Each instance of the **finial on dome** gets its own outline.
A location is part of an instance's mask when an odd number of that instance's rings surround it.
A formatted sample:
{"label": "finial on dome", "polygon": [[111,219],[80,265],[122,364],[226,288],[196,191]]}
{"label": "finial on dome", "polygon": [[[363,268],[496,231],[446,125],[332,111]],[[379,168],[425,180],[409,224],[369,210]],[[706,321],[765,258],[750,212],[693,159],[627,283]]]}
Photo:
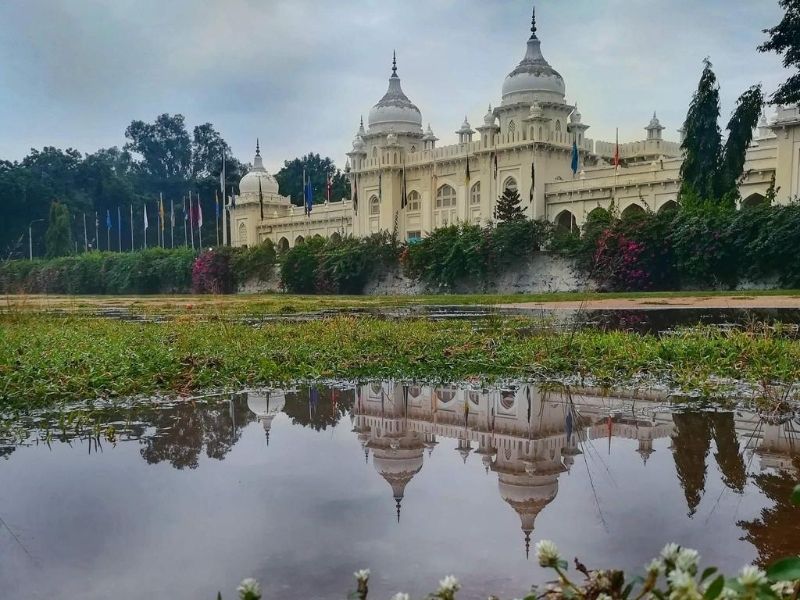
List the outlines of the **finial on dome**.
{"label": "finial on dome", "polygon": [[536,34],[537,30],[536,24],[535,5],[533,7],[531,26],[531,28],[532,38],[536,38]]}
{"label": "finial on dome", "polygon": [[402,497],[397,497],[395,499],[396,501],[396,505],[397,523],[400,523],[401,507]]}
{"label": "finial on dome", "polygon": [[361,115],[360,118],[360,127],[363,128],[363,115]]}
{"label": "finial on dome", "polygon": [[529,530],[524,530],[524,532],[526,559],[527,560],[529,559],[530,545],[530,537],[531,531]]}
{"label": "finial on dome", "polygon": [[393,51],[392,72],[392,76],[395,77],[397,76],[396,54],[396,53],[395,49]]}
{"label": "finial on dome", "polygon": [[257,137],[256,152],[256,156],[260,156],[260,149],[259,140]]}

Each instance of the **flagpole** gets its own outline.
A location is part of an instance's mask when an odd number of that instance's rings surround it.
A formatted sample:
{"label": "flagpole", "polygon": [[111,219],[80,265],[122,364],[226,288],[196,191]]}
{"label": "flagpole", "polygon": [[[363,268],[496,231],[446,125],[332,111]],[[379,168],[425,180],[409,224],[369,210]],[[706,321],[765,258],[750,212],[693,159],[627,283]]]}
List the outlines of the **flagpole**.
{"label": "flagpole", "polygon": [[194,251],[195,246],[194,241],[194,216],[193,201],[191,191],[189,193],[189,235],[191,243],[191,247]]}
{"label": "flagpole", "polygon": [[99,251],[99,220],[97,211],[95,211],[95,243],[96,247],[95,249]]}
{"label": "flagpole", "polygon": [[110,215],[109,209],[107,209],[107,251],[111,252],[110,241],[110,235],[111,227],[109,227]]}
{"label": "flagpole", "polygon": [[147,215],[146,202],[144,202],[143,205],[143,249],[147,249],[147,230],[148,226],[147,219]]}
{"label": "flagpole", "polygon": [[170,198],[170,208],[171,206],[170,214],[171,236],[171,248],[174,248],[174,199]]}
{"label": "flagpole", "polygon": [[83,214],[84,241],[84,251],[88,253],[88,238],[86,220],[85,211]]}
{"label": "flagpole", "polygon": [[118,252],[122,252],[121,240],[122,234],[121,211],[119,204],[117,208],[118,218]]}
{"label": "flagpole", "polygon": [[184,246],[188,247],[188,237],[186,225],[187,221],[187,216],[188,216],[186,208],[186,198],[187,197],[183,196],[182,201],[183,212],[184,238]]}
{"label": "flagpole", "polygon": [[135,251],[134,238],[134,213],[132,203],[130,206],[130,221],[131,243],[131,252]]}
{"label": "flagpole", "polygon": [[198,219],[198,234],[199,248],[202,252],[203,243],[202,242],[202,210],[200,196],[198,191],[197,195]]}
{"label": "flagpole", "polygon": [[219,223],[219,218],[220,214],[219,209],[219,198],[218,193],[219,192],[215,191],[215,226],[216,242],[216,246],[220,246]]}

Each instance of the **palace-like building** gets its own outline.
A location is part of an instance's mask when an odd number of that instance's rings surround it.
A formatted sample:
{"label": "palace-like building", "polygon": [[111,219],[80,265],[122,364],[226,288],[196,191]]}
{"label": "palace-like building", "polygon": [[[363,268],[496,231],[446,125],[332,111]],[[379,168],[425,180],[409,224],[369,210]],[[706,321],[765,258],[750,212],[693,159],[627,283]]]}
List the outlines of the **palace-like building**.
{"label": "palace-like building", "polygon": [[[612,166],[617,142],[596,141],[586,137],[588,128],[576,104],[567,102],[565,80],[543,56],[534,13],[524,56],[503,82],[500,104],[490,108],[474,130],[466,117],[457,131],[458,144],[440,147],[429,123],[424,130],[421,110],[404,94],[394,58],[387,93],[371,108],[365,128],[363,120],[355,135],[346,169],[351,181],[351,198],[314,206],[310,215],[281,195],[276,180],[266,171],[257,148],[252,170],[241,179],[239,195],[229,210],[231,245],[244,246],[270,239],[280,247],[289,247],[311,236],[364,236],[397,226],[401,239],[418,239],[436,228],[458,222],[486,223],[492,219],[497,199],[506,188],[518,190],[529,218],[545,218],[564,228],[578,228],[594,208],[615,206],[618,211],[661,210],[676,203],[680,184],[681,142],[664,140],[664,129],[655,114],[645,128],[646,136],[640,141],[619,144],[620,167]],[[763,116],[748,153],[740,189],[743,204],[762,201],[774,177],[780,201],[787,202],[800,191],[800,110],[794,106],[781,108],[770,124]],[[572,170],[573,144],[578,147],[579,163],[577,174]]]}

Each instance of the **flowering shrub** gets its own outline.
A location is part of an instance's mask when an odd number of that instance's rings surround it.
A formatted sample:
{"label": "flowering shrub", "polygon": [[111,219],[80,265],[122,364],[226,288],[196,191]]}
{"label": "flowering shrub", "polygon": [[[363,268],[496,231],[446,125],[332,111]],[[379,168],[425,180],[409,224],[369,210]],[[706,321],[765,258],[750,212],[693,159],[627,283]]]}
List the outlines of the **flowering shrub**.
{"label": "flowering shrub", "polygon": [[235,281],[230,265],[231,253],[228,248],[221,247],[204,252],[197,257],[192,268],[192,289],[194,293],[206,293],[217,294],[234,292],[235,286]]}

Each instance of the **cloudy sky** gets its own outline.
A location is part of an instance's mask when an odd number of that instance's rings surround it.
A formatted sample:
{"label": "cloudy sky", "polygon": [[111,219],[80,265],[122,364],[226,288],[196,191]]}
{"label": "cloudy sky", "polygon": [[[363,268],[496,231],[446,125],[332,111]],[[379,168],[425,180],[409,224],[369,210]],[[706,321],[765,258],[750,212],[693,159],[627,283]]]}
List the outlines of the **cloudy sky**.
{"label": "cloudy sky", "polygon": [[[0,158],[21,159],[33,146],[72,146],[84,152],[124,143],[124,129],[132,119],[152,120],[160,112],[185,114],[188,126],[213,122],[239,158],[249,162],[257,136],[268,168],[274,171],[287,159],[312,151],[331,156],[342,167],[360,118],[385,93],[393,49],[397,49],[399,70],[405,92],[416,103],[443,143],[451,143],[466,113],[473,125],[479,124],[489,103],[498,104],[504,77],[524,56],[532,0],[0,0]],[[757,53],[763,29],[780,21],[777,0],[537,0],[537,18],[544,56],[566,79],[568,101],[578,101],[591,138],[612,140],[617,126],[622,141],[638,139],[655,109],[670,139],[676,139],[705,56],[712,60],[721,85],[723,118],[727,119],[740,92],[759,81],[769,93],[787,76],[777,56]]]}

